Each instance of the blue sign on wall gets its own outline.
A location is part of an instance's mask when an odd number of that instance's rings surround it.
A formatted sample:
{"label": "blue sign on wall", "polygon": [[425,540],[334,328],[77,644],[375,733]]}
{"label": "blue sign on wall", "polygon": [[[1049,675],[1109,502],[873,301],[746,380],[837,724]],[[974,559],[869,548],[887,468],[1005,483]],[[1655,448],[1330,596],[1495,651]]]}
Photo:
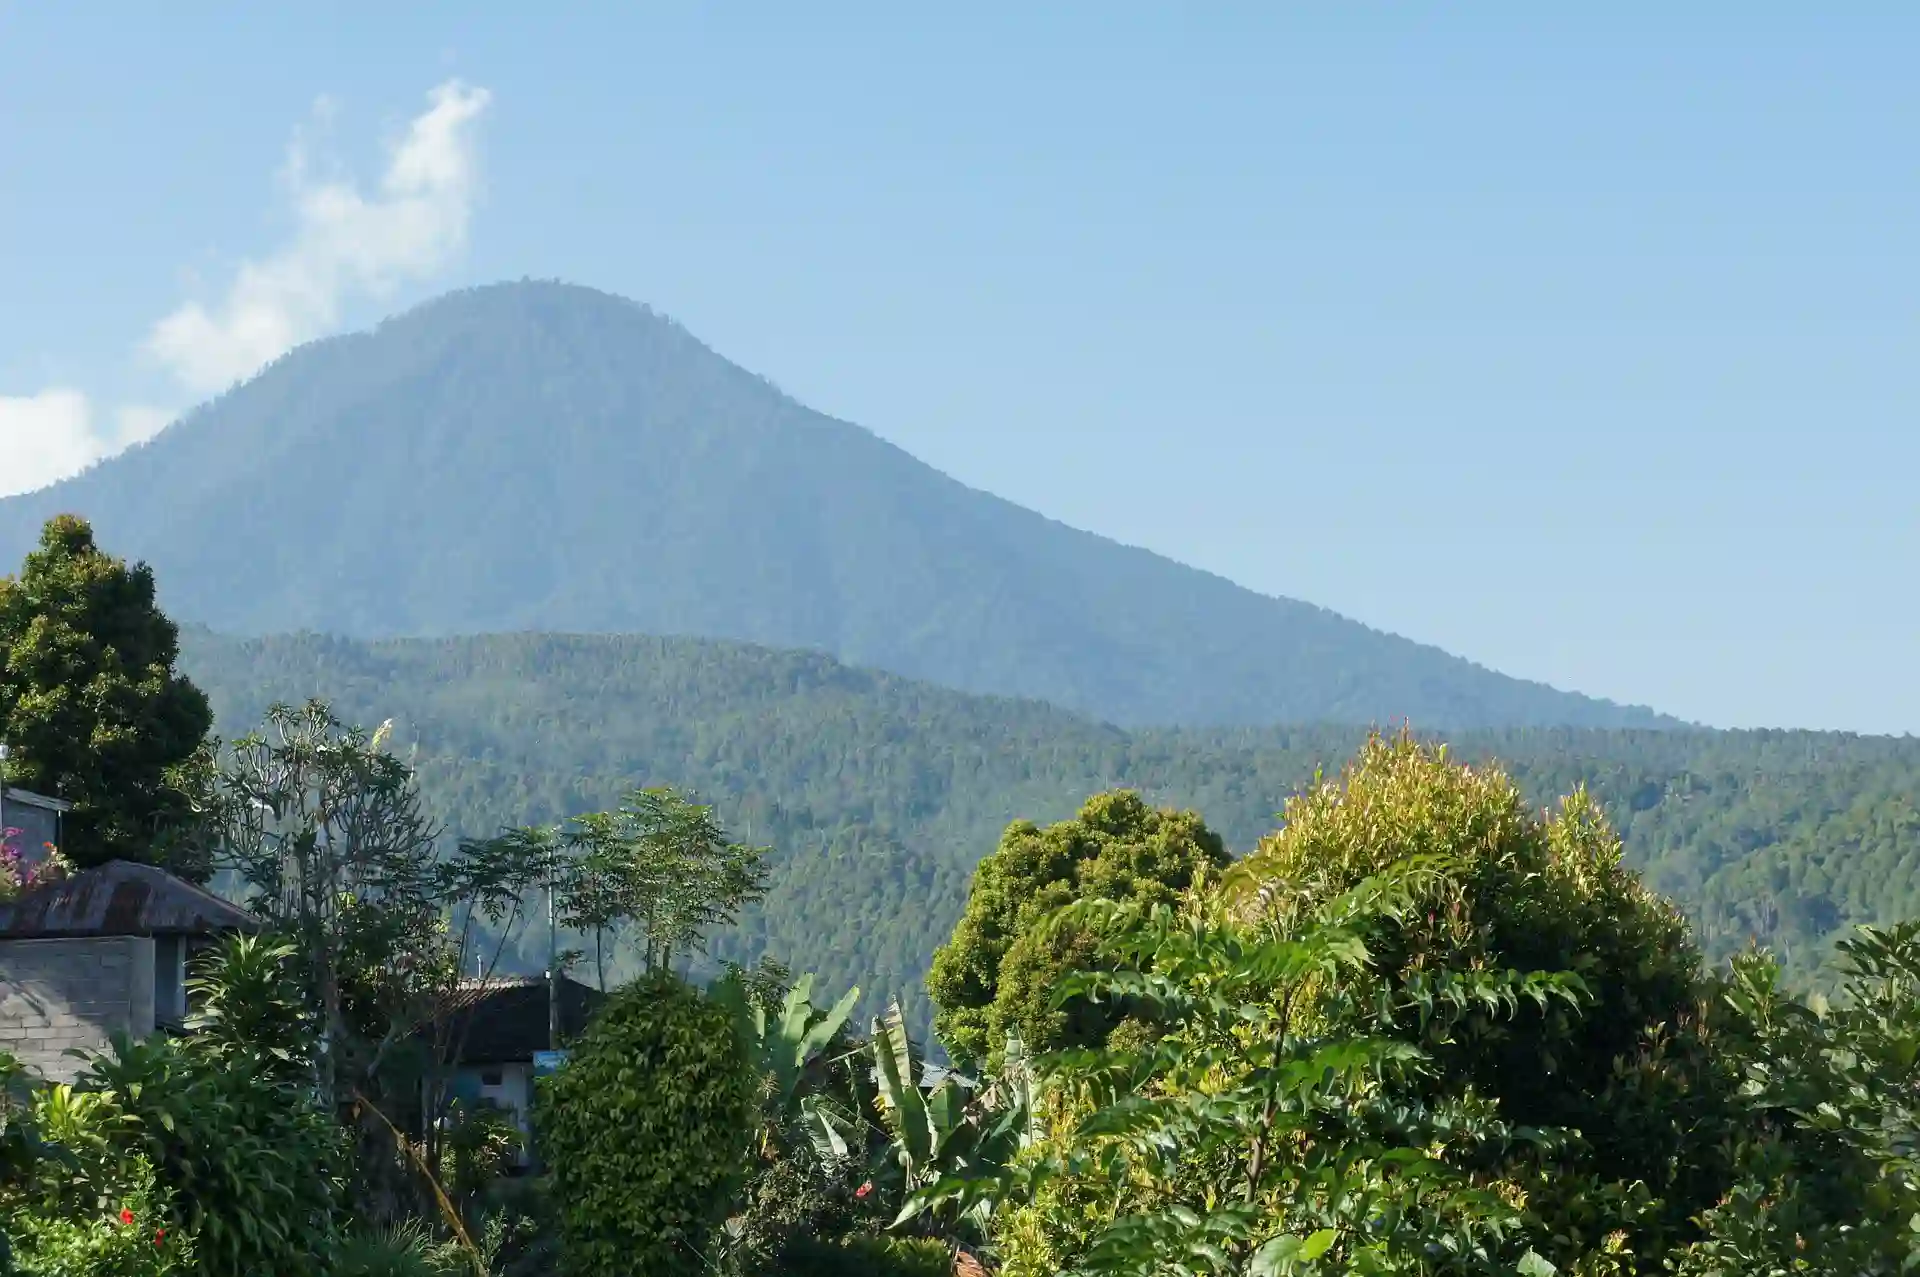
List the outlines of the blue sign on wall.
{"label": "blue sign on wall", "polygon": [[565,1063],[569,1053],[563,1050],[558,1051],[538,1051],[533,1054],[533,1068],[536,1076],[550,1074],[556,1071]]}

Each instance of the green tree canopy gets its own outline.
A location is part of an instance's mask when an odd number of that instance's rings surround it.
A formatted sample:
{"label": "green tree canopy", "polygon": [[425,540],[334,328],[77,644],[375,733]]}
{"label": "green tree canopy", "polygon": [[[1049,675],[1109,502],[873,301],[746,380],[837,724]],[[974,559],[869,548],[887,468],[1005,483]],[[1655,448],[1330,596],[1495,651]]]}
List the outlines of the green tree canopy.
{"label": "green tree canopy", "polygon": [[995,1054],[1013,1029],[1033,1051],[1103,1043],[1121,1016],[1113,1005],[1079,1001],[1056,1007],[1049,999],[1063,976],[1097,961],[1090,938],[1072,930],[1035,928],[1039,918],[1077,899],[1135,900],[1147,904],[1170,902],[1228,862],[1224,845],[1196,813],[1153,809],[1135,792],[1117,790],[1090,798],[1075,818],[1042,828],[1024,820],[1009,826],[996,849],[978,867],[965,911],[949,942],[936,952],[927,986],[937,1006],[935,1032],[957,1054],[981,1060]]}
{"label": "green tree canopy", "polygon": [[1621,842],[1582,789],[1545,814],[1531,807],[1501,769],[1455,763],[1446,749],[1403,734],[1372,737],[1342,774],[1288,801],[1280,828],[1223,878],[1223,902],[1244,923],[1276,926],[1283,932],[1362,882],[1412,860],[1434,863],[1411,908],[1370,936],[1368,967],[1383,996],[1394,997],[1444,971],[1477,978],[1512,971],[1570,972],[1585,986],[1583,1005],[1522,1006],[1510,1017],[1410,1023],[1408,1037],[1431,1056],[1437,1085],[1495,1098],[1510,1122],[1580,1131],[1585,1147],[1557,1183],[1575,1195],[1584,1175],[1601,1185],[1647,1184],[1665,1205],[1665,1226],[1678,1227],[1724,1188],[1724,1167],[1715,1149],[1725,1134],[1727,1087],[1710,1063],[1700,1021],[1705,982],[1683,918],[1621,863]]}
{"label": "green tree canopy", "polygon": [[0,579],[0,737],[11,750],[6,770],[10,782],[72,802],[64,831],[65,853],[81,868],[116,858],[151,862],[162,858],[166,835],[192,816],[192,796],[213,718],[206,696],[176,670],[178,628],[156,607],[154,575],[145,564],[130,565],[99,550],[88,522],[65,514],[49,521],[18,577]]}
{"label": "green tree canopy", "polygon": [[571,854],[562,881],[561,911],[566,925],[594,935],[601,988],[605,988],[603,936],[631,926],[641,930],[646,971],[670,970],[676,955],[684,958],[698,948],[707,930],[734,922],[740,908],[764,894],[767,849],[737,843],[728,836],[711,806],[700,804],[666,786],[635,790],[617,810],[574,817],[562,834]]}

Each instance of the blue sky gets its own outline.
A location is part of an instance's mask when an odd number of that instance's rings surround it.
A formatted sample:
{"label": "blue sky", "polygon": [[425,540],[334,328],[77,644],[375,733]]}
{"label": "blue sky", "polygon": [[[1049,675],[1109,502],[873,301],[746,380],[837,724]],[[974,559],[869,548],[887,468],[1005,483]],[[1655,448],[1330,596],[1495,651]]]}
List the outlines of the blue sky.
{"label": "blue sky", "polygon": [[[811,405],[870,427],[951,474],[1070,523],[1453,650],[1498,669],[1719,724],[1920,731],[1916,408],[1920,408],[1919,8],[1782,4],[1433,7],[1229,5],[872,6],[32,5],[0,1],[0,459],[22,476],[149,430],[273,334],[212,348],[211,364],[154,337],[189,305],[218,330],[242,270],[293,268],[294,335],[363,323],[449,287],[517,276],[568,278],[649,302]],[[441,86],[457,80],[445,170],[411,203],[381,185]],[[365,217],[382,247],[366,261],[341,246]],[[346,213],[298,212],[317,193],[353,196]]]}

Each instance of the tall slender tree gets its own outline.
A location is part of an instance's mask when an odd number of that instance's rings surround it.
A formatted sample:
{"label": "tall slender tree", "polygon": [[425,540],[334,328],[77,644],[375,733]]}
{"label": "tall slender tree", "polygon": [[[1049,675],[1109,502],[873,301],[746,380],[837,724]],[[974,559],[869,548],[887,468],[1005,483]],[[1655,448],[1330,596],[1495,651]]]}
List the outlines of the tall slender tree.
{"label": "tall slender tree", "polygon": [[618,810],[575,818],[569,835],[578,849],[564,907],[569,925],[600,934],[630,924],[641,932],[643,963],[649,972],[670,969],[676,956],[687,957],[711,928],[733,922],[740,907],[764,892],[766,849],[732,841],[711,806],[700,804],[668,787],[637,789]]}
{"label": "tall slender tree", "polygon": [[[173,859],[173,834],[192,820],[196,796],[211,773],[211,711],[204,693],[177,671],[178,629],[156,605],[155,580],[147,564],[130,565],[99,550],[87,521],[64,514],[49,521],[18,576],[0,579],[0,740],[8,746],[7,781],[72,802],[64,829],[65,853],[81,868],[117,858],[156,863]],[[200,877],[207,867],[182,860],[170,865]]]}
{"label": "tall slender tree", "polygon": [[558,825],[508,831],[491,842],[500,848],[543,847],[552,867],[551,889],[558,923],[573,932],[592,935],[599,983],[604,991],[608,952],[624,935],[637,931],[642,965],[650,973],[664,971],[699,947],[707,931],[733,922],[742,906],[761,897],[765,886],[767,849],[733,841],[711,808],[665,786],[635,790],[617,810],[580,815]]}
{"label": "tall slender tree", "polygon": [[265,731],[237,741],[221,778],[218,812],[219,856],[252,887],[251,907],[298,944],[314,1001],[322,1016],[324,1049],[318,1084],[329,1108],[339,1099],[336,1085],[351,1036],[345,1004],[345,977],[350,964],[370,954],[389,962],[411,957],[424,962],[439,961],[441,947],[425,941],[442,914],[435,846],[440,831],[423,812],[412,769],[384,749],[385,727],[371,737],[342,725],[325,705],[315,700],[300,708],[274,706]]}

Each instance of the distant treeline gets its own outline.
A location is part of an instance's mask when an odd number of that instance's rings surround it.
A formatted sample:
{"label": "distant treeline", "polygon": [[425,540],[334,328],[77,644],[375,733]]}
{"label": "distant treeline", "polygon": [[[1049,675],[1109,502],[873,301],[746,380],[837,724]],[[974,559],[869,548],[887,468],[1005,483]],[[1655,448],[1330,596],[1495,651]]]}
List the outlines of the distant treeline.
{"label": "distant treeline", "polygon": [[[365,643],[311,636],[239,641],[189,630],[181,665],[210,694],[223,736],[248,730],[273,701],[326,697],[344,719],[371,726],[392,717],[400,749],[416,748],[423,793],[451,834],[472,835],[609,807],[635,784],[680,785],[712,803],[735,836],[775,848],[768,897],[713,945],[713,959],[750,963],[767,954],[836,988],[858,983],[873,999],[897,992],[921,1025],[928,1013],[922,982],[932,952],[960,915],[972,869],[1012,819],[1064,819],[1095,791],[1134,787],[1156,804],[1195,808],[1240,851],[1273,828],[1286,798],[1353,755],[1363,729],[1313,726],[1233,731],[1117,730],[1039,703],[970,696],[805,654],[707,640],[536,635]],[[1453,755],[1465,761],[1497,760],[1542,807],[1584,784],[1623,834],[1628,862],[1690,912],[1706,955],[1717,961],[1755,941],[1774,948],[1797,979],[1818,979],[1834,939],[1852,926],[1920,915],[1920,740],[1818,733],[1526,729],[1452,734]],[[532,944],[515,960],[538,965]]]}

